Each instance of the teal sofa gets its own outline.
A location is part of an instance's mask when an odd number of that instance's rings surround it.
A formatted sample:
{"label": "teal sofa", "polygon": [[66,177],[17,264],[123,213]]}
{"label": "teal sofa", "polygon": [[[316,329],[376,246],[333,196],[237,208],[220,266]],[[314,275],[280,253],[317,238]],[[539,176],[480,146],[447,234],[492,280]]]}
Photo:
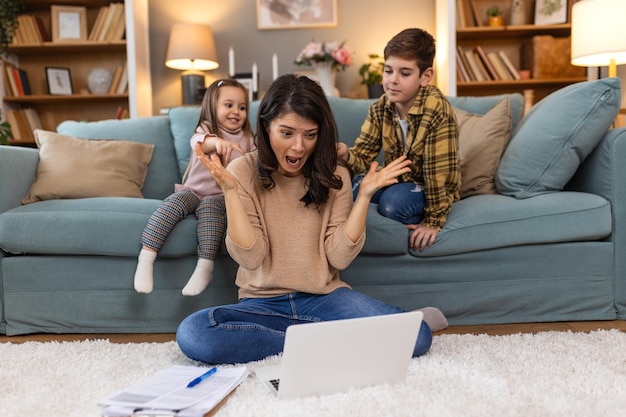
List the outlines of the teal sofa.
{"label": "teal sofa", "polygon": [[[454,204],[448,221],[434,245],[421,252],[408,250],[406,227],[379,215],[374,204],[370,205],[366,244],[358,258],[340,275],[357,290],[409,310],[428,305],[440,307],[452,325],[502,323],[626,319],[626,156],[626,129],[602,129],[595,144],[560,190],[540,192],[532,196],[493,194],[469,196]],[[174,332],[179,322],[189,313],[208,306],[236,302],[237,293],[234,281],[236,266],[224,250],[217,260],[214,279],[201,296],[182,297],[181,290],[196,264],[196,221],[192,215],[177,225],[156,261],[153,294],[137,294],[133,288],[133,276],[140,247],[139,238],[149,216],[180,180],[190,155],[188,141],[198,117],[198,107],[171,108],[169,115],[135,119],[92,122],[63,121],[57,132],[82,138],[130,140],[156,144],[143,189],[144,198],[105,197],[69,200],[51,200],[22,205],[37,172],[39,153],[34,149],[0,146],[0,332],[11,335],[39,332],[58,333],[133,333]],[[350,144],[356,138],[371,101],[329,98],[342,140]],[[523,101],[519,94],[501,96],[449,98],[454,106],[474,114],[485,114],[504,97],[509,99],[513,132],[528,129],[521,118]],[[570,129],[571,120],[559,120],[550,107],[536,106],[534,118],[541,116],[563,129]],[[515,134],[500,164],[512,164],[506,154],[514,144]],[[254,122],[259,103],[251,103],[250,116]]]}

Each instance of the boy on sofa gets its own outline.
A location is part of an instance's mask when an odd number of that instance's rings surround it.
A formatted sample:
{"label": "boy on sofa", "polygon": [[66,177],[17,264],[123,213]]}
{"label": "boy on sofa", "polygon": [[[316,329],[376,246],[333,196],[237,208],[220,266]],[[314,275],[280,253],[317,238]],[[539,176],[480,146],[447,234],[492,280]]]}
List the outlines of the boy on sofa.
{"label": "boy on sofa", "polygon": [[353,180],[353,194],[357,195],[361,179],[378,155],[381,147],[384,153],[384,163],[387,164],[401,155],[405,155],[412,161],[411,172],[401,175],[400,182],[378,191],[370,202],[379,204],[380,214],[406,224],[411,233],[409,239],[409,247],[422,249],[433,244],[439,232],[444,225],[453,202],[460,198],[460,167],[458,143],[458,129],[452,107],[442,92],[435,86],[429,84],[434,75],[433,64],[436,48],[434,38],[424,30],[412,28],[401,31],[388,42],[384,51],[383,96],[371,105],[359,136],[351,149],[341,142],[338,146],[338,154],[348,165],[356,176]]}
{"label": "boy on sofa", "polygon": [[[182,184],[176,184],[174,193],[167,197],[162,204],[152,215],[142,235],[141,241],[142,245],[134,278],[135,291],[142,293],[151,293],[153,288],[153,267],[157,254],[176,224],[193,211],[197,218],[198,260],[195,270],[182,291],[183,295],[196,295],[202,292],[212,279],[215,259],[223,240],[225,229],[225,210],[223,193],[213,177],[196,158],[191,157],[188,169]],[[220,156],[225,164],[247,152],[256,149],[250,124],[248,118],[248,93],[244,86],[232,79],[222,79],[212,83],[207,90],[203,99],[199,121],[190,142],[192,151],[199,142],[206,154],[215,153]]]}

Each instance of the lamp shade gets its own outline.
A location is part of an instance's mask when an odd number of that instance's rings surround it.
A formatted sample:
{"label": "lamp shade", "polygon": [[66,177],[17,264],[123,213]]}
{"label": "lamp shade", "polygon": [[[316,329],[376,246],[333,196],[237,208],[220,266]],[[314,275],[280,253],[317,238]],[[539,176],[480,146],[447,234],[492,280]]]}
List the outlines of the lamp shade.
{"label": "lamp shade", "polygon": [[582,0],[575,3],[572,7],[571,40],[571,64],[578,66],[605,66],[626,64],[626,0]]}
{"label": "lamp shade", "polygon": [[171,30],[168,46],[165,65],[170,68],[181,70],[194,70],[199,71],[212,70],[219,67],[216,53],[214,40],[212,32],[209,26],[201,24],[189,23],[178,23],[173,26]]}

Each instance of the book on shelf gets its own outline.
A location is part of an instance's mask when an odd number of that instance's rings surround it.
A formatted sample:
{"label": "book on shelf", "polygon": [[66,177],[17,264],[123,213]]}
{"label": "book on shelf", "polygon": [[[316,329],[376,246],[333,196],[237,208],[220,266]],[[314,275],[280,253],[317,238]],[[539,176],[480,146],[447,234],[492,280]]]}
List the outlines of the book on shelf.
{"label": "book on shelf", "polygon": [[127,109],[122,106],[119,106],[116,111],[115,118],[116,119],[120,120],[123,119],[128,119],[129,117],[129,113]]}
{"label": "book on shelf", "polygon": [[475,0],[470,0],[470,4],[475,23],[475,26],[479,27],[484,26],[482,17],[479,12],[478,5],[477,5]]}
{"label": "book on shelf", "polygon": [[477,63],[478,67],[484,78],[484,81],[491,81],[493,80],[490,75],[485,65],[480,57],[478,53],[474,48],[471,52],[474,56]]}
{"label": "book on shelf", "polygon": [[456,12],[457,24],[457,28],[461,29],[467,27],[467,21],[465,13],[465,10],[463,6],[463,0],[456,0]]}
{"label": "book on shelf", "polygon": [[522,78],[521,77],[518,71],[509,59],[507,55],[503,52],[505,51],[500,50],[497,55],[501,58],[507,69],[515,80],[519,80]]}
{"label": "book on shelf", "polygon": [[18,94],[16,95],[22,96],[33,95],[31,90],[30,85],[26,71],[18,67],[13,67],[13,76],[15,80],[16,86],[17,84]]}
{"label": "book on shelf", "polygon": [[107,15],[108,11],[108,6],[101,6],[97,16],[88,38],[89,41],[96,41],[98,38],[105,19]]}
{"label": "book on shelf", "polygon": [[115,94],[123,94],[126,92],[128,85],[128,66],[124,64],[123,69],[120,77],[115,92]]}
{"label": "book on shelf", "polygon": [[468,49],[463,52],[465,56],[473,74],[477,81],[487,81],[487,80],[479,65],[477,57],[473,50]]}
{"label": "book on shelf", "polygon": [[123,66],[117,66],[114,71],[111,84],[108,93],[111,94],[115,94],[119,85],[123,70]]}
{"label": "book on shelf", "polygon": [[457,77],[460,81],[464,82],[468,82],[472,81],[467,68],[465,66],[460,56],[457,52],[456,57]]}
{"label": "book on shelf", "polygon": [[457,57],[459,58],[463,65],[467,73],[468,77],[468,81],[476,81],[477,79],[473,72],[461,46],[457,44]]}
{"label": "book on shelf", "polygon": [[12,140],[22,142],[35,142],[34,130],[38,128],[41,129],[42,125],[38,115],[34,109],[29,108],[15,110],[7,108],[6,113],[7,119],[11,127]]}
{"label": "book on shelf", "polygon": [[101,6],[95,20],[94,24],[88,37],[88,41],[97,41],[101,42],[118,41],[123,39],[125,30],[125,8],[124,3],[115,2],[110,4],[107,6]]}
{"label": "book on shelf", "polygon": [[500,78],[495,69],[484,50],[480,45],[476,45],[475,50],[477,53],[491,80],[500,81]]}
{"label": "book on shelf", "polygon": [[40,44],[45,41],[49,40],[45,26],[41,18],[38,16],[27,14],[18,15],[18,26],[14,34],[14,38],[12,44],[20,45],[21,44]]}
{"label": "book on shelf", "polygon": [[123,39],[125,28],[125,11],[123,3],[114,3],[109,7],[114,7],[114,14],[111,27],[106,35],[106,41],[118,41]]}
{"label": "book on shelf", "polygon": [[512,76],[506,68],[505,65],[497,53],[493,51],[489,51],[491,52],[487,52],[487,56],[501,80],[506,81],[514,80]]}
{"label": "book on shelf", "polygon": [[4,73],[3,75],[5,82],[6,95],[12,97],[18,96],[19,94],[18,88],[15,79],[13,70],[15,66],[5,61],[3,64],[4,68]]}

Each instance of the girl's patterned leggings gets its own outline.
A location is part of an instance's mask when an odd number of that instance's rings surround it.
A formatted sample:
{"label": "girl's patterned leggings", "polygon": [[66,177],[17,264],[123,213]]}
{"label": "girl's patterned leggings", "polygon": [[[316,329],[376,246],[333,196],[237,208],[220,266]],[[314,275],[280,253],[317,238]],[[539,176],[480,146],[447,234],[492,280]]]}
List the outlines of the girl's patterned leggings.
{"label": "girl's patterned leggings", "polygon": [[197,220],[197,237],[198,243],[197,252],[199,257],[215,260],[224,237],[226,220],[225,215],[225,205],[223,196],[210,196],[200,200],[195,193],[189,190],[183,190],[169,195],[152,215],[142,234],[141,244],[159,252],[167,238],[177,224],[188,215],[195,212]]}

